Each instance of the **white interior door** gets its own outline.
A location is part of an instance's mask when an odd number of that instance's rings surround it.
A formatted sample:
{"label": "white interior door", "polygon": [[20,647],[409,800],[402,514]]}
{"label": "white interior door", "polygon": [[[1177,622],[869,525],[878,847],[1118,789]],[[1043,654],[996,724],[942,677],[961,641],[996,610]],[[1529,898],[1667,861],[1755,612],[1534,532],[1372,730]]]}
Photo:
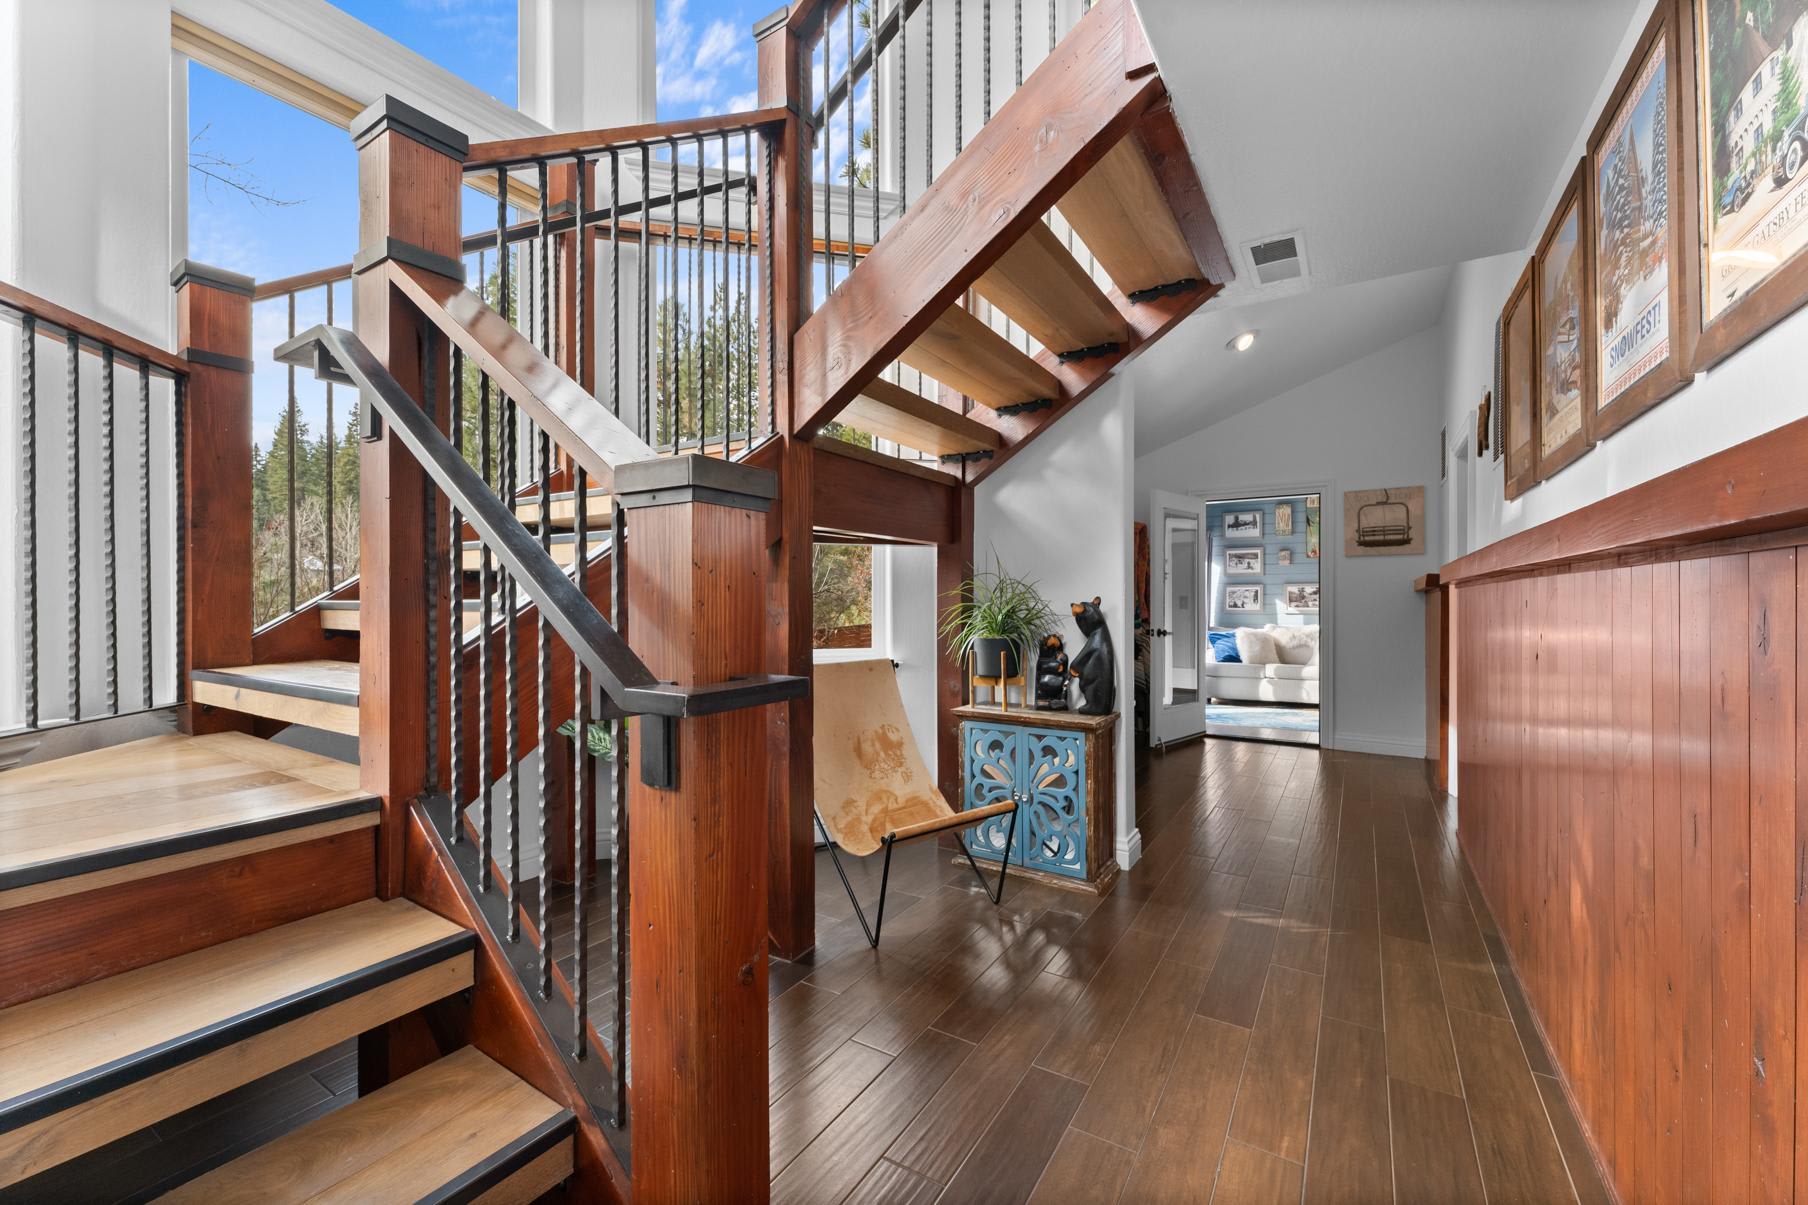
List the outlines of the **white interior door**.
{"label": "white interior door", "polygon": [[1151,736],[1160,744],[1201,734],[1205,727],[1204,701],[1199,692],[1201,668],[1205,660],[1207,620],[1206,604],[1207,528],[1204,501],[1183,495],[1152,490],[1150,499],[1152,644],[1150,660]]}

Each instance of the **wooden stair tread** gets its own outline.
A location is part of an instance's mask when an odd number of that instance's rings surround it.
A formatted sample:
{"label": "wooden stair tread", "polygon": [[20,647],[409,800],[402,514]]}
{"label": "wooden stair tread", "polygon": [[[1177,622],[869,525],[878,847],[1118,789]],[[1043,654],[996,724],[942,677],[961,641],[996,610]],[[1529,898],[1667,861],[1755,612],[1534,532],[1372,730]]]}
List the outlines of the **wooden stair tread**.
{"label": "wooden stair tread", "polygon": [[[576,561],[576,533],[572,531],[553,532],[550,536],[550,554],[555,563],[563,568],[570,568]],[[465,572],[479,572],[482,567],[483,542],[476,540],[463,542],[460,562]],[[608,549],[611,536],[609,528],[586,531],[587,543],[592,557]],[[492,556],[492,571],[499,567],[496,559]]]}
{"label": "wooden stair tread", "polygon": [[471,985],[475,935],[407,901],[373,898],[0,1010],[0,1184],[12,1183]]}
{"label": "wooden stair tread", "polygon": [[904,363],[981,403],[994,408],[1044,399],[1059,399],[1060,384],[1053,374],[958,304],[949,306],[898,358]]}
{"label": "wooden stair tread", "polygon": [[1124,136],[1057,204],[1057,209],[1124,295],[1203,275],[1147,158],[1133,136]]}
{"label": "wooden stair tread", "polygon": [[[447,1200],[509,1183],[519,1191],[511,1199],[530,1200],[571,1175],[573,1115],[472,1047],[465,1047],[385,1087],[202,1176],[160,1199],[169,1203],[202,1202],[212,1205],[264,1202],[279,1185],[285,1199],[334,1202]],[[543,1156],[562,1148],[562,1154],[537,1167]]]}
{"label": "wooden stair tread", "polygon": [[14,770],[0,777],[0,908],[12,907],[106,882],[116,882],[230,856],[243,841],[278,844],[377,823],[377,800],[358,788],[358,767],[239,733],[221,733],[203,736],[173,735],[153,737]]}
{"label": "wooden stair tread", "polygon": [[[361,633],[361,611],[357,600],[329,600],[319,604],[322,630],[349,633]],[[482,624],[481,599],[463,599],[462,629],[467,634],[478,629]]]}
{"label": "wooden stair tread", "polygon": [[304,660],[191,671],[191,701],[354,736],[358,735],[359,663],[330,660]]}
{"label": "wooden stair tread", "polygon": [[858,397],[845,408],[839,418],[841,423],[917,450],[939,456],[999,449],[1002,440],[996,430],[892,382],[879,379],[869,383]]}
{"label": "wooden stair tread", "polygon": [[1046,223],[1038,222],[973,284],[974,290],[1005,313],[1049,350],[1059,353],[1128,341],[1128,325],[1106,294]]}

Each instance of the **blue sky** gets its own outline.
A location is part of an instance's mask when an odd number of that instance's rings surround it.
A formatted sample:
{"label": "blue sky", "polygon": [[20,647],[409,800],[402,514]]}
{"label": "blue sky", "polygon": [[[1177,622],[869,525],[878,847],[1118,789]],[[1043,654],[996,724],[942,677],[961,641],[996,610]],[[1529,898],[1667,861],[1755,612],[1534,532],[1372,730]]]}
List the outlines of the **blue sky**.
{"label": "blue sky", "polygon": [[[356,248],[357,189],[355,156],[346,132],[207,68],[189,65],[190,156],[224,161],[226,174],[254,181],[258,190],[284,204],[262,203],[190,171],[189,255],[198,261],[269,280],[349,261]],[[773,0],[657,0],[658,117],[663,120],[752,108],[756,99],[752,22],[774,6]],[[340,8],[510,105],[518,103],[516,0],[334,0]],[[281,305],[263,304],[257,310],[254,353],[261,365],[255,390],[254,427],[259,444],[265,443],[286,400],[286,373],[268,364],[270,347],[286,335],[287,317]],[[324,419],[324,391],[312,383],[298,381],[298,401],[315,431]],[[317,290],[298,302],[297,328],[324,320],[325,292]],[[493,203],[480,198],[467,206],[469,230],[492,223]],[[341,285],[335,296],[336,321],[349,321],[350,287]]]}

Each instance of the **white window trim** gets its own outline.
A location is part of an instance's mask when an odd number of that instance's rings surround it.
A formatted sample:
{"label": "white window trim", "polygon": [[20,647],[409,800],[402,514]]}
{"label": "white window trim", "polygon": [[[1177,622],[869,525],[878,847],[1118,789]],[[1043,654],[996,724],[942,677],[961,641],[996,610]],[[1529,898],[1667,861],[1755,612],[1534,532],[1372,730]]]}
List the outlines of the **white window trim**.
{"label": "white window trim", "polygon": [[873,544],[872,635],[871,646],[863,648],[833,648],[813,650],[813,663],[818,664],[872,659],[876,657],[890,657],[893,644],[891,628],[890,582],[891,576],[890,547],[882,544]]}

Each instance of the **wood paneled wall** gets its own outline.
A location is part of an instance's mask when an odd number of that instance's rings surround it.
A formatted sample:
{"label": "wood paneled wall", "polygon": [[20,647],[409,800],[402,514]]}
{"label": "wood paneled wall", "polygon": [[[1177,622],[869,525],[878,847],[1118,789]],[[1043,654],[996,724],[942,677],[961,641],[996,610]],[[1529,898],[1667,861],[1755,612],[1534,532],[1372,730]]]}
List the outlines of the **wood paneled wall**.
{"label": "wood paneled wall", "polygon": [[1802,877],[1808,864],[1808,745],[1797,719],[1808,684],[1808,546],[1771,538],[1772,547],[1716,546],[1664,558],[1469,581],[1458,585],[1455,630],[1461,843],[1487,898],[1606,1175],[1623,1202],[1783,1200],[1808,1196],[1808,1152],[1794,1154],[1808,1134],[1808,1066],[1796,1039],[1808,998],[1801,986],[1808,948]]}

